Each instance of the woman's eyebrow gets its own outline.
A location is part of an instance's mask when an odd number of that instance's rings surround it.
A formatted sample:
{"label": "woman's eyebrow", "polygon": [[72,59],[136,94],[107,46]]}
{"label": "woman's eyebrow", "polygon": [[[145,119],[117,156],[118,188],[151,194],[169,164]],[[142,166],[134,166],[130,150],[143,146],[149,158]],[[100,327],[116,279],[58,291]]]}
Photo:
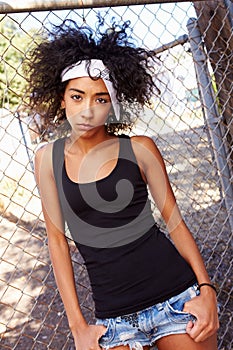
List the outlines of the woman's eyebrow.
{"label": "woman's eyebrow", "polygon": [[109,93],[107,92],[99,92],[95,94],[98,96],[101,95],[109,95]]}
{"label": "woman's eyebrow", "polygon": [[[79,90],[81,89],[74,88],[70,88],[69,91],[73,91],[78,92],[84,94],[85,94],[85,91]],[[98,96],[103,95],[108,95],[109,97],[109,93],[107,91],[105,92],[98,92],[94,95]]]}
{"label": "woman's eyebrow", "polygon": [[85,92],[76,88],[70,88],[69,91],[73,91],[78,92],[80,93],[85,94]]}

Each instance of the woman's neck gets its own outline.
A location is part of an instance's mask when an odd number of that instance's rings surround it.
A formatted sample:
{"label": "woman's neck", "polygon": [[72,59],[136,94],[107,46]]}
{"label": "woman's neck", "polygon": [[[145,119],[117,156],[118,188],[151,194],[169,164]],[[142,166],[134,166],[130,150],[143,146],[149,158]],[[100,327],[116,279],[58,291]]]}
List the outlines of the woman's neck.
{"label": "woman's neck", "polygon": [[109,134],[108,133],[105,127],[100,127],[102,128],[96,128],[84,133],[80,135],[75,134],[77,133],[72,132],[67,141],[67,143],[70,152],[75,153],[77,149],[83,153],[84,154],[86,154],[92,149],[103,142],[112,138],[114,138],[114,136]]}

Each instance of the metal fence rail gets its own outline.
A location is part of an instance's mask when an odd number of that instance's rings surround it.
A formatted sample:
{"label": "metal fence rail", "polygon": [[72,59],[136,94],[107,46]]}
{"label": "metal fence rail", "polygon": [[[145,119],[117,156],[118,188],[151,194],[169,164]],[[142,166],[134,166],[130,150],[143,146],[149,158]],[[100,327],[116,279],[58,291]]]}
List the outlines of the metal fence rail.
{"label": "metal fence rail", "polygon": [[[117,19],[130,20],[134,36],[139,45],[149,47],[157,56],[158,85],[162,96],[153,99],[153,108],[146,110],[136,125],[133,132],[151,136],[157,144],[165,160],[171,183],[184,218],[197,241],[211,277],[218,288],[219,313],[221,326],[218,336],[219,350],[233,350],[232,303],[232,235],[233,231],[232,160],[232,145],[233,133],[232,114],[233,58],[232,3],[228,1],[174,2],[155,1],[131,5],[127,2],[107,1],[108,7],[103,8],[100,2],[81,2],[76,8],[57,10],[57,5],[63,1],[53,1],[55,7],[37,8],[40,2],[24,1],[25,6],[13,11],[21,2],[9,1],[0,4],[0,52],[1,56],[0,77],[0,204],[1,218],[0,241],[0,349],[32,350],[54,349],[63,350],[74,349],[73,339],[70,333],[65,313],[54,279],[49,257],[40,201],[33,174],[33,158],[35,150],[54,136],[45,129],[39,117],[25,109],[25,78],[22,72],[22,63],[29,49],[34,45],[35,37],[42,29],[49,30],[52,24],[59,24],[66,18],[72,18],[81,24],[83,20],[93,26],[98,11],[105,14],[107,22],[113,15]],[[81,258],[71,241],[70,244],[82,310],[88,321],[94,320],[93,303],[88,278]],[[153,210],[160,225],[164,226],[160,220],[156,208]],[[30,12],[26,12],[30,3]]]}

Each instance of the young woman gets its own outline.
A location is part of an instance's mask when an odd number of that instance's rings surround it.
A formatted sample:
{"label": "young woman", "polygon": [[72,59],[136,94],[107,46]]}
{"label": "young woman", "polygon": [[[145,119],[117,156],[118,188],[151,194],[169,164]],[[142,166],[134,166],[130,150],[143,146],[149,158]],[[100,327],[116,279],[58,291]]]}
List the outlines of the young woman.
{"label": "young woman", "polygon": [[[31,97],[31,107],[35,110],[42,106],[47,109],[47,124],[55,124],[64,132],[64,125],[68,125],[67,134],[37,151],[35,159],[35,173],[40,192],[47,232],[49,250],[56,280],[65,308],[77,350],[124,349],[149,349],[152,344],[160,350],[217,350],[216,333],[218,322],[215,290],[210,281],[198,249],[178,209],[168,178],[161,154],[152,140],[144,136],[129,137],[124,134],[132,125],[141,108],[148,103],[155,90],[154,81],[150,67],[152,57],[146,50],[134,47],[127,33],[129,23],[112,24],[112,28],[102,32],[101,22],[94,33],[90,28],[79,27],[72,22],[65,23],[53,31],[49,38],[38,45],[31,54],[27,72]],[[97,320],[95,325],[89,325],[83,317],[79,304],[67,240],[66,223],[73,239],[84,259],[91,282]],[[166,223],[172,242],[160,231],[153,218],[148,197],[148,188]]]}

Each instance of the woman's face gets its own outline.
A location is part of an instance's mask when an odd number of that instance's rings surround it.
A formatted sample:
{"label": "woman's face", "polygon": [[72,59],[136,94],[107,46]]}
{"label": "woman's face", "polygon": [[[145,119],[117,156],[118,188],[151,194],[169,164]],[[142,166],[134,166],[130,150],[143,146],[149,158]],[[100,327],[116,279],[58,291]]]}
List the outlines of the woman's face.
{"label": "woman's face", "polygon": [[62,108],[65,108],[66,112],[66,116],[72,128],[72,131],[77,134],[81,134],[89,132],[95,129],[104,125],[107,119],[109,113],[111,109],[111,101],[110,96],[106,87],[102,79],[94,80],[89,77],[82,77],[80,78],[72,79],[67,84],[62,102]]}

